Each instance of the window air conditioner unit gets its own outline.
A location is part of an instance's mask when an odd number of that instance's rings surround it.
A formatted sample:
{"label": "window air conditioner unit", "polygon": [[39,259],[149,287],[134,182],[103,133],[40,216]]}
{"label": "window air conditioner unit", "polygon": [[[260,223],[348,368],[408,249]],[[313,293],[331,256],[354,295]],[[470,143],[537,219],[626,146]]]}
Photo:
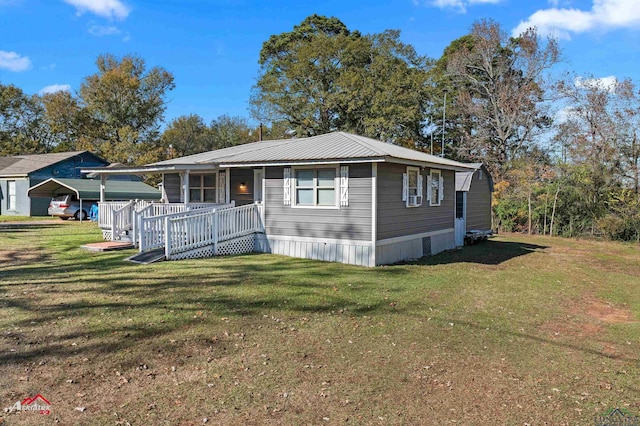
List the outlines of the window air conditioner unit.
{"label": "window air conditioner unit", "polygon": [[418,205],[418,202],[419,196],[415,195],[411,195],[413,196],[409,196],[409,204],[412,205]]}

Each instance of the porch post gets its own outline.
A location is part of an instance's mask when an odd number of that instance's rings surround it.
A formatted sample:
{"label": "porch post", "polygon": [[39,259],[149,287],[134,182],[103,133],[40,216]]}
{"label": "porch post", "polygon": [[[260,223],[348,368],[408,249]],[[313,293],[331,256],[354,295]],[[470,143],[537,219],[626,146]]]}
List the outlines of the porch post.
{"label": "porch post", "polygon": [[231,179],[230,172],[230,168],[226,168],[225,171],[225,176],[226,180],[225,185],[226,183],[225,194],[225,203],[228,204],[231,202],[230,199],[230,189]]}
{"label": "porch post", "polygon": [[190,203],[189,184],[189,170],[185,170],[183,174],[183,190],[184,198],[183,196],[184,204],[186,204]]}
{"label": "porch post", "polygon": [[100,174],[100,202],[103,203],[105,202],[105,195],[106,179],[106,175],[102,174]]}

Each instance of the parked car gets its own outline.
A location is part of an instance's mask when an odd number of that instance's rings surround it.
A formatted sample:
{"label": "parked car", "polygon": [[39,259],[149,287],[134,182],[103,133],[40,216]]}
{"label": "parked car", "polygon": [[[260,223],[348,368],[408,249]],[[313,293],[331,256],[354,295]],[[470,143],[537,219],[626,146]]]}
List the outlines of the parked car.
{"label": "parked car", "polygon": [[88,219],[90,209],[97,203],[94,201],[83,200],[82,209],[80,211],[80,203],[76,196],[77,195],[60,195],[53,198],[50,203],[48,209],[48,214],[54,216],[58,216],[63,220],[67,220],[73,217],[77,220],[81,219],[84,220]]}

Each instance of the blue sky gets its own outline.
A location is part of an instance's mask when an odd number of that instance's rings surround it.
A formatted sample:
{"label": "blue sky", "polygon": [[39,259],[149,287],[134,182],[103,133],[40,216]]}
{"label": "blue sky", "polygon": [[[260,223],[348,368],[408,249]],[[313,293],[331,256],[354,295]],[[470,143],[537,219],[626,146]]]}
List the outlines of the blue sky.
{"label": "blue sky", "polygon": [[603,78],[630,78],[640,84],[640,0],[394,0],[347,1],[343,0],[284,0],[278,1],[222,0],[0,0],[0,83],[17,85],[29,94],[62,89],[77,91],[84,77],[96,72],[95,58],[102,53],[111,53],[119,57],[130,52],[144,58],[149,66],[162,66],[174,74],[176,87],[169,95],[165,121],[194,112],[209,121],[223,114],[249,117],[248,100],[259,69],[257,61],[262,43],[271,35],[288,31],[312,13],[339,17],[350,29],[368,33],[380,32],[386,29],[400,29],[403,42],[412,44],[420,54],[437,58],[451,41],[469,32],[472,22],[482,18],[492,18],[510,33],[534,24],[542,34],[552,34],[559,38],[564,60],[554,72],[573,71],[584,77]]}

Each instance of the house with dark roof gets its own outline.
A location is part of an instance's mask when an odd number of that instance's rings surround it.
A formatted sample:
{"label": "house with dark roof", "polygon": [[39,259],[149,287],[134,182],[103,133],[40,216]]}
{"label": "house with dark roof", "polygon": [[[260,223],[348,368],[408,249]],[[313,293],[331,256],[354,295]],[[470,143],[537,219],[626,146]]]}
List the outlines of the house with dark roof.
{"label": "house with dark roof", "polygon": [[46,216],[48,207],[51,197],[36,197],[30,198],[27,193],[29,188],[51,178],[74,178],[78,179],[82,177],[81,168],[102,167],[108,165],[107,161],[88,151],[75,151],[71,152],[0,157],[0,215],[29,216]]}
{"label": "house with dark roof", "polygon": [[[150,240],[144,232],[155,232],[154,241],[164,240],[166,258],[194,257],[220,253],[217,246],[222,235],[231,234],[221,227],[228,225],[235,235],[240,235],[240,227],[247,223],[256,231],[249,241],[238,242],[236,246],[250,246],[252,250],[298,257],[368,266],[382,265],[433,254],[456,247],[454,228],[456,205],[456,172],[475,171],[474,166],[342,131],[307,138],[261,141],[154,163],[132,169],[93,169],[84,171],[99,174],[102,179],[122,173],[150,173],[163,175],[163,199],[170,203],[231,203],[234,207],[223,212],[198,213],[194,218],[167,216],[164,225],[150,217],[141,218],[137,226],[140,241]],[[253,204],[257,212],[246,219],[238,215]],[[171,251],[176,243],[182,250]],[[254,224],[259,215],[259,226]]]}

